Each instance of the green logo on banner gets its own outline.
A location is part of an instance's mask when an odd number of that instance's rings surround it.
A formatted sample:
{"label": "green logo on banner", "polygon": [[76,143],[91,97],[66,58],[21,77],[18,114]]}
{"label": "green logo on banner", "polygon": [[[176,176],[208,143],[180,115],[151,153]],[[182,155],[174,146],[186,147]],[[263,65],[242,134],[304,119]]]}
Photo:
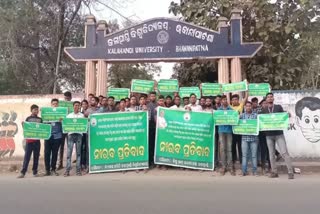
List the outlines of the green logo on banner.
{"label": "green logo on banner", "polygon": [[148,168],[149,165],[148,160],[148,121],[147,112],[127,112],[123,113],[118,113],[96,114],[90,115],[89,137],[90,149],[90,173],[126,170],[141,169]]}
{"label": "green logo on banner", "polygon": [[154,90],[154,81],[147,80],[143,80],[133,79],[132,81],[131,88],[131,92],[147,94]]}
{"label": "green logo on banner", "polygon": [[212,83],[202,83],[201,86],[202,92],[202,96],[215,96],[220,95],[222,94],[221,85],[222,84]]}
{"label": "green logo on banner", "polygon": [[157,117],[156,140],[155,162],[158,164],[168,165],[195,169],[212,170],[214,169],[214,124],[212,114],[203,112],[189,112],[163,108],[159,108]]}
{"label": "green logo on banner", "polygon": [[215,123],[216,126],[223,125],[238,125],[239,121],[239,115],[238,111],[232,110],[218,110],[214,112],[213,116]]}
{"label": "green logo on banner", "polygon": [[259,134],[259,130],[258,123],[256,119],[240,119],[239,122],[239,124],[235,126],[233,126],[233,132],[234,134],[243,135],[257,135]]}
{"label": "green logo on banner", "polygon": [[62,122],[63,133],[86,133],[87,131],[88,123],[88,119],[86,118],[64,118]]}
{"label": "green logo on banner", "polygon": [[41,110],[41,116],[43,120],[43,122],[59,122],[60,119],[64,119],[68,113],[68,108],[64,107],[59,107],[55,108],[49,107],[42,107]]}
{"label": "green logo on banner", "polygon": [[289,121],[289,117],[288,113],[273,113],[271,114],[260,114],[258,115],[258,119],[259,127],[260,131],[267,131],[280,130],[284,130],[288,129]]}
{"label": "green logo on banner", "polygon": [[182,98],[186,97],[190,97],[190,94],[194,93],[197,97],[199,100],[201,96],[201,94],[200,89],[197,87],[180,87],[179,92],[179,96]]}
{"label": "green logo on banner", "polygon": [[224,84],[222,85],[222,89],[223,93],[237,92],[246,91],[248,90],[248,85],[246,81],[241,81],[243,82],[232,83],[228,84]]}
{"label": "green logo on banner", "polygon": [[24,122],[23,125],[23,134],[25,139],[49,139],[51,135],[51,125],[47,124],[38,123],[30,122]]}
{"label": "green logo on banner", "polygon": [[261,84],[252,83],[251,85],[250,83],[248,87],[249,91],[249,96],[266,96],[267,93],[269,93],[271,89],[270,88],[270,84],[266,83],[259,83]]}
{"label": "green logo on banner", "polygon": [[126,88],[109,88],[108,91],[108,97],[113,96],[115,99],[115,101],[121,101],[119,100],[124,99],[128,97],[129,97],[130,93],[130,89]]}

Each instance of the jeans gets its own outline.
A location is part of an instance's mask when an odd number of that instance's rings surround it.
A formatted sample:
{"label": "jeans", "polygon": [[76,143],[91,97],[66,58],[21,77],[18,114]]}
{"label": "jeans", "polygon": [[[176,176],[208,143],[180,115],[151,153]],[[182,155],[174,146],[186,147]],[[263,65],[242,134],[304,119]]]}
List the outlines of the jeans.
{"label": "jeans", "polygon": [[277,173],[277,168],[275,156],[275,144],[277,144],[281,155],[284,159],[288,170],[288,173],[293,173],[293,169],[291,159],[287,150],[286,142],[283,133],[282,135],[268,136],[266,136],[268,149],[269,151],[269,155],[271,166],[272,171],[273,173]]}
{"label": "jeans", "polygon": [[241,164],[242,161],[242,154],[241,139],[241,135],[239,135],[233,134],[232,137],[232,159],[234,163],[238,160],[239,160]]}
{"label": "jeans", "polygon": [[65,140],[67,136],[67,134],[63,134],[63,135],[60,147],[59,148],[58,155],[59,159],[58,163],[59,167],[63,167],[63,158],[64,154]]}
{"label": "jeans", "polygon": [[74,143],[76,146],[76,171],[79,172],[81,171],[81,153],[82,139],[82,135],[80,134],[70,134],[68,135],[67,146],[67,162],[66,171],[70,172],[71,168],[71,162],[73,147]]}
{"label": "jeans", "polygon": [[261,165],[262,169],[265,169],[266,168],[266,164],[268,161],[268,168],[270,169],[271,166],[269,156],[268,145],[267,147],[266,137],[264,133],[262,132],[260,132],[259,135],[259,141],[261,156]]}
{"label": "jeans", "polygon": [[48,173],[51,170],[55,171],[56,169],[56,165],[57,161],[58,151],[62,141],[62,138],[58,139],[53,139],[52,135],[49,140],[45,140],[45,146],[44,150],[45,156],[44,158],[45,162],[45,168]]}
{"label": "jeans", "polygon": [[21,172],[21,174],[25,175],[27,171],[29,163],[31,156],[32,152],[33,154],[33,166],[32,171],[33,169],[33,175],[36,175],[38,172],[38,164],[40,153],[40,149],[41,145],[40,141],[35,141],[37,142],[27,143],[26,144],[25,154],[24,157],[23,166]]}
{"label": "jeans", "polygon": [[221,162],[223,168],[225,169],[228,167],[232,167],[232,134],[230,133],[219,133],[220,150]]}
{"label": "jeans", "polygon": [[[243,173],[247,173],[247,165],[249,157],[251,156],[251,161],[253,169],[253,173],[256,173],[257,171],[257,154],[258,142],[256,141],[248,141],[242,140],[242,171]],[[249,156],[249,151],[251,152]]]}

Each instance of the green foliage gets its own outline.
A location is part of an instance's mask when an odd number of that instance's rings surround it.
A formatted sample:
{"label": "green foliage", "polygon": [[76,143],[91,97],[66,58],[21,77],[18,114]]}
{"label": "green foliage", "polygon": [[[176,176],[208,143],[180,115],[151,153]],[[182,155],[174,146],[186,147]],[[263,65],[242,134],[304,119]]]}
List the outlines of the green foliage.
{"label": "green foliage", "polygon": [[[180,15],[186,21],[213,29],[216,29],[217,21],[220,16],[230,17],[232,8],[238,8],[242,9],[243,23],[243,40],[246,42],[263,41],[264,46],[253,59],[243,60],[243,76],[247,78],[250,82],[269,82],[274,89],[296,89],[313,87],[309,81],[302,82],[301,78],[296,78],[302,76],[310,66],[314,59],[315,55],[319,54],[319,44],[314,45],[314,40],[310,39],[312,34],[312,38],[319,38],[320,30],[320,9],[319,1],[315,0],[304,1],[294,0],[277,0],[274,4],[269,1],[261,0],[250,1],[244,0],[233,1],[229,0],[184,0],[179,4],[172,2],[168,11],[176,15]],[[194,71],[194,69],[189,67],[189,70]]]}

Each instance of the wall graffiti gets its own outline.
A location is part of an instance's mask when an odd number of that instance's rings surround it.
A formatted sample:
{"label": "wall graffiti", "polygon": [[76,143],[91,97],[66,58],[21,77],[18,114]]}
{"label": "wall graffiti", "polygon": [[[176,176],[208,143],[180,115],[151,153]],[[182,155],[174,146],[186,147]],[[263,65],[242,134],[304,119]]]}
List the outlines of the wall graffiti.
{"label": "wall graffiti", "polygon": [[11,113],[5,112],[1,112],[0,127],[0,158],[3,158],[7,156],[12,157],[15,151],[16,145],[14,138],[15,136],[18,132],[18,126],[16,122],[17,117],[17,113],[13,111],[9,112]]}
{"label": "wall graffiti", "polygon": [[285,135],[288,147],[289,152],[292,157],[299,158],[320,158],[320,91],[287,91],[283,92],[275,92],[275,102],[282,105],[286,111],[287,111],[291,114],[288,130],[285,131]]}

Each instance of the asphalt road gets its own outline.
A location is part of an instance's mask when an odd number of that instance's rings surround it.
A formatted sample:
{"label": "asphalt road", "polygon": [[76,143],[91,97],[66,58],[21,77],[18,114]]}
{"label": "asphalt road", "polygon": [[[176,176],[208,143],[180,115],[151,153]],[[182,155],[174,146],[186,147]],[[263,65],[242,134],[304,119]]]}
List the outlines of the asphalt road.
{"label": "asphalt road", "polygon": [[296,180],[288,180],[285,174],[278,179],[270,179],[266,177],[248,177],[214,176],[210,173],[169,171],[165,172],[152,172],[147,174],[130,172],[125,174],[117,173],[90,175],[79,177],[52,177],[34,178],[30,176],[19,180],[13,175],[0,175],[0,214],[90,214],[103,213],[110,214],[114,213],[127,214],[185,214],[189,213],[204,214],[208,213],[213,214],[296,214],[320,214],[320,175],[296,176]]}

